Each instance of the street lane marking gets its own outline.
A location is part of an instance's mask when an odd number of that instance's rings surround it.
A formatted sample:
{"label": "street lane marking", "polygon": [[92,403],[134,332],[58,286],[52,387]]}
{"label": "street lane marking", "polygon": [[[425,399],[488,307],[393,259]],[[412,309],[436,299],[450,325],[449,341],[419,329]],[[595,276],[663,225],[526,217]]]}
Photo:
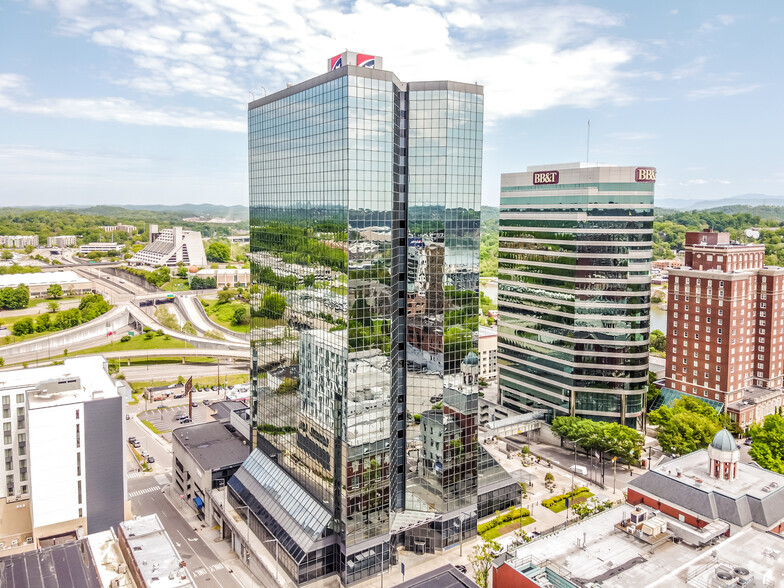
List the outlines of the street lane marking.
{"label": "street lane marking", "polygon": [[145,472],[131,472],[126,475],[127,479],[133,479],[143,477],[145,474]]}
{"label": "street lane marking", "polygon": [[153,486],[151,487],[131,492],[127,495],[131,498],[140,496],[149,493],[162,490],[160,486]]}
{"label": "street lane marking", "polygon": [[196,569],[193,573],[194,576],[199,577],[207,573],[207,570],[203,568]]}

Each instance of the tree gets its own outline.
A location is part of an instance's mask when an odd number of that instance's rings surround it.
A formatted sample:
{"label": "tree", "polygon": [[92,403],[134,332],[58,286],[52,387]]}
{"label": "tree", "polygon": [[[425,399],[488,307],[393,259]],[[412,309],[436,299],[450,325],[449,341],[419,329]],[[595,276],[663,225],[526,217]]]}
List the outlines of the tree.
{"label": "tree", "polygon": [[225,304],[231,301],[237,294],[236,290],[230,289],[224,289],[218,292],[218,304]]}
{"label": "tree", "polygon": [[9,260],[13,258],[13,256],[12,252],[7,250],[3,250],[0,256],[3,260]]}
{"label": "tree", "polygon": [[650,333],[650,345],[655,351],[662,352],[666,350],[666,337],[663,332],[657,329]]}
{"label": "tree", "polygon": [[33,333],[35,330],[32,318],[28,317],[15,322],[13,326],[12,331],[15,336],[20,336],[28,334]]}
{"label": "tree", "polygon": [[43,332],[49,330],[51,326],[51,314],[42,314],[37,317],[36,323],[36,331]]}
{"label": "tree", "polygon": [[0,309],[14,310],[19,309],[23,309],[27,307],[29,302],[29,290],[24,284],[20,284],[15,288],[7,287],[0,290]]}
{"label": "tree", "polygon": [[712,407],[698,398],[689,396],[685,396],[675,401],[673,408],[663,406],[649,414],[649,423],[658,426],[658,441],[665,452],[683,455],[708,446],[715,435],[722,428],[720,416]]}
{"label": "tree", "polygon": [[205,251],[207,261],[225,263],[231,260],[231,249],[229,245],[222,242],[214,241],[208,245]]}
{"label": "tree", "polygon": [[238,306],[234,311],[232,319],[232,323],[235,325],[245,325],[249,324],[250,320],[250,315],[247,307],[243,306]]}
{"label": "tree", "polygon": [[545,487],[551,492],[553,491],[556,485],[554,476],[551,472],[547,472],[545,476]]}
{"label": "tree", "polygon": [[606,451],[616,456],[624,458],[628,462],[636,461],[640,456],[644,443],[644,437],[634,429],[617,423],[606,423],[603,429],[603,434],[608,446]]}
{"label": "tree", "polygon": [[189,271],[187,267],[183,265],[183,266],[178,267],[177,272],[177,274],[178,278],[183,279],[187,279]]}
{"label": "tree", "polygon": [[304,277],[303,282],[306,288],[307,287],[311,287],[315,286],[316,280],[316,276],[313,274],[309,274]]}
{"label": "tree", "polygon": [[48,287],[47,292],[47,297],[57,299],[62,297],[64,293],[61,284],[53,284]]}
{"label": "tree", "polygon": [[48,308],[50,313],[54,313],[58,311],[59,309],[59,303],[53,300],[47,303]]}
{"label": "tree", "polygon": [[480,544],[476,545],[469,556],[469,560],[473,569],[475,582],[482,588],[489,588],[489,574],[492,563],[496,556],[501,550],[500,544],[492,540],[483,540]]}
{"label": "tree", "polygon": [[762,425],[753,425],[750,430],[752,444],[749,454],[760,466],[778,473],[784,473],[784,418],[778,414],[773,414],[765,417]]}

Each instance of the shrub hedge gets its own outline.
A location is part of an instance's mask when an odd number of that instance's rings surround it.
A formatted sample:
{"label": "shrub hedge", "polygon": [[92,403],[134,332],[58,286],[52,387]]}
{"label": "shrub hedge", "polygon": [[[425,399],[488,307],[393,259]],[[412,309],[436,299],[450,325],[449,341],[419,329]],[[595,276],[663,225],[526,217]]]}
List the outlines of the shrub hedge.
{"label": "shrub hedge", "polygon": [[489,521],[478,526],[477,531],[480,535],[489,530],[520,518],[530,516],[530,510],[523,508],[513,508],[507,512],[496,517]]}
{"label": "shrub hedge", "polygon": [[586,487],[578,487],[571,491],[561,495],[557,495],[542,501],[542,506],[548,508],[558,503],[563,501],[567,498],[571,498],[584,492],[588,492],[590,490]]}

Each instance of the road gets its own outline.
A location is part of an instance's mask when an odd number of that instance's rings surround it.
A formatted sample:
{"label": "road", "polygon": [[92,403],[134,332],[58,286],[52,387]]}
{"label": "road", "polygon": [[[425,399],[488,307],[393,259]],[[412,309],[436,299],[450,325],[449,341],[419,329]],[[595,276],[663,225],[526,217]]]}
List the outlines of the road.
{"label": "road", "polygon": [[157,514],[168,534],[195,580],[197,586],[208,588],[244,588],[238,579],[223,562],[223,558],[216,555],[201,535],[203,529],[192,527],[171,503],[167,496],[165,489],[169,483],[166,475],[153,474],[129,474],[128,489],[133,514],[141,516]]}
{"label": "road", "polygon": [[[132,366],[121,366],[121,372],[128,381],[158,381],[163,380],[170,381],[174,380],[179,376],[186,378],[191,376],[195,378],[211,376],[215,378],[213,384],[218,385],[217,364],[189,364],[167,364]],[[248,362],[233,364],[220,364],[220,380],[225,383],[225,376],[241,374],[247,375],[249,371]],[[110,354],[105,354],[108,360],[115,357]]]}

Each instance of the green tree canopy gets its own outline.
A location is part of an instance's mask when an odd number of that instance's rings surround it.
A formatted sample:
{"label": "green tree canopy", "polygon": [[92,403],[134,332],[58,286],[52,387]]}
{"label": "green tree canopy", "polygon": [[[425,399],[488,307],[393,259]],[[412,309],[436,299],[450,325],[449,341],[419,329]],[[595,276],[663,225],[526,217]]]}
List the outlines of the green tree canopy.
{"label": "green tree canopy", "polygon": [[231,260],[231,248],[227,243],[215,241],[208,245],[205,251],[207,261],[225,263]]}
{"label": "green tree canopy", "polygon": [[665,351],[666,347],[666,337],[663,332],[657,329],[650,333],[650,346],[655,350],[661,352]]}
{"label": "green tree canopy", "polygon": [[628,461],[633,461],[639,458],[644,442],[644,437],[634,429],[617,423],[611,423],[591,420],[578,417],[564,416],[553,419],[552,430],[555,434],[574,442],[580,447],[588,451],[596,451],[607,452],[613,455],[624,458]]}
{"label": "green tree canopy", "polygon": [[47,292],[48,297],[56,299],[61,298],[64,294],[61,284],[53,284],[48,287]]}
{"label": "green tree canopy", "polygon": [[752,438],[752,444],[749,454],[760,466],[784,475],[784,418],[776,413],[765,417],[762,425],[753,425],[749,431]]}
{"label": "green tree canopy", "polygon": [[722,420],[719,414],[709,405],[698,398],[689,396],[685,396],[675,401],[673,408],[663,406],[649,414],[649,423],[658,426],[658,441],[665,452],[683,455],[708,446],[715,435],[722,427]]}

